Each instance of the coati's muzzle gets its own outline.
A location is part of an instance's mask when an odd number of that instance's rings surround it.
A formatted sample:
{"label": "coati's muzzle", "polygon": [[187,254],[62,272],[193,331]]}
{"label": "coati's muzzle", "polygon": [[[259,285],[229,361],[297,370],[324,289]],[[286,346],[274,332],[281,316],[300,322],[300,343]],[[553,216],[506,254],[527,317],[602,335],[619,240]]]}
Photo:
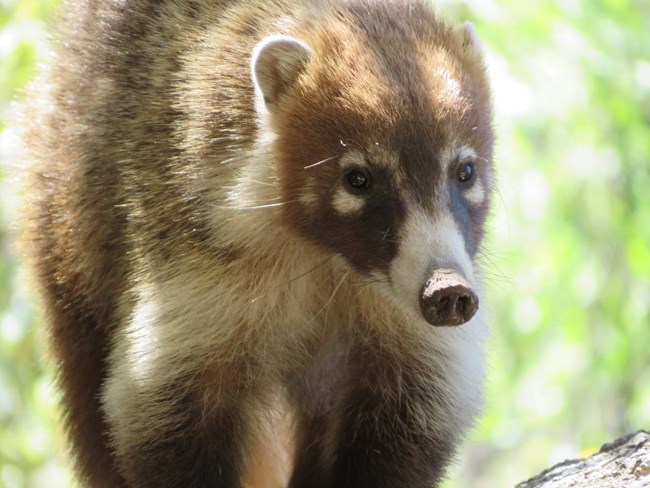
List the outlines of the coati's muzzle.
{"label": "coati's muzzle", "polygon": [[475,315],[479,306],[479,299],[469,283],[457,270],[449,268],[440,268],[435,270],[431,276],[425,283],[421,290],[420,297],[420,308],[425,319],[431,324],[437,326],[454,326],[466,323]]}

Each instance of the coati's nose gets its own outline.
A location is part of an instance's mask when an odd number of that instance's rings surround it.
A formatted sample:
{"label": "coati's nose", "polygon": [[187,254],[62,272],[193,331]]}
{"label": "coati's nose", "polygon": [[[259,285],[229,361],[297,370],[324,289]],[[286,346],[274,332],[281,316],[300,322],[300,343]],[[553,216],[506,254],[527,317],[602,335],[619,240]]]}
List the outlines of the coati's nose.
{"label": "coati's nose", "polygon": [[434,271],[431,277],[427,280],[422,288],[420,298],[420,305],[423,316],[430,324],[438,326],[454,326],[466,323],[475,315],[479,306],[479,299],[466,279],[456,269],[442,268]]}

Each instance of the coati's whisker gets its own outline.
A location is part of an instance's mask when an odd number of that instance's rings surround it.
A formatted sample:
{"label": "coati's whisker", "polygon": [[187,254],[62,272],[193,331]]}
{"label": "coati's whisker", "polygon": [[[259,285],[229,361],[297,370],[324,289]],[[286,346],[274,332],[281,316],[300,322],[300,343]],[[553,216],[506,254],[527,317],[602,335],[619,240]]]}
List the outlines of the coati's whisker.
{"label": "coati's whisker", "polygon": [[212,209],[213,208],[228,210],[240,210],[244,211],[249,210],[266,209],[270,209],[280,207],[291,203],[294,201],[286,201],[282,202],[275,203],[250,206],[233,206],[215,205],[211,205]]}
{"label": "coati's whisker", "polygon": [[[307,276],[312,273],[316,271],[326,265],[330,260],[329,256],[323,260],[319,263],[313,267],[302,273],[287,280],[283,285],[287,286],[293,282]],[[263,296],[259,296],[251,300],[251,304],[255,302],[264,297]]]}
{"label": "coati's whisker", "polygon": [[387,279],[375,279],[371,280],[367,280],[351,281],[350,284],[353,285],[365,285],[377,283],[389,283],[391,282]]}
{"label": "coati's whisker", "polygon": [[393,237],[389,238],[389,236],[392,230],[389,226],[384,232],[382,235],[382,240],[386,242],[391,242],[393,243],[398,242],[398,239],[397,239]]}
{"label": "coati's whisker", "polygon": [[314,315],[311,321],[313,322],[322,312],[329,308],[336,294],[345,280],[346,280],[350,273],[350,271],[346,271],[342,277],[331,293],[330,297],[320,310]]}
{"label": "coati's whisker", "polygon": [[264,182],[248,178],[250,179],[247,180],[257,184],[270,187],[277,188],[278,186],[277,184],[266,182]]}
{"label": "coati's whisker", "polygon": [[287,284],[292,283],[292,282],[304,277],[313,272],[319,269],[329,262],[332,259],[328,258],[323,259],[320,263],[299,275],[291,278],[285,283]]}
{"label": "coati's whisker", "polygon": [[304,167],[303,169],[309,169],[322,164],[329,161],[337,158],[339,156],[333,156],[317,162]]}
{"label": "coati's whisker", "polygon": [[240,158],[237,156],[232,156],[234,157],[227,158],[223,160],[219,161],[219,164],[224,165],[229,164],[238,160]]}

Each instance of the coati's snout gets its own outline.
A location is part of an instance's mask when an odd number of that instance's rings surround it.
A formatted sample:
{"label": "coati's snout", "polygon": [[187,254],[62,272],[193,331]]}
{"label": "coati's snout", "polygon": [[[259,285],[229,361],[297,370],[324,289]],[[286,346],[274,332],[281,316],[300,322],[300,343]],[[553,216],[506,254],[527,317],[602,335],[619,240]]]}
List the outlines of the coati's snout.
{"label": "coati's snout", "polygon": [[427,322],[436,326],[450,326],[461,325],[471,320],[479,308],[479,299],[472,287],[458,270],[447,268],[441,268],[434,270],[431,276],[425,283],[421,290],[419,302],[422,314]]}

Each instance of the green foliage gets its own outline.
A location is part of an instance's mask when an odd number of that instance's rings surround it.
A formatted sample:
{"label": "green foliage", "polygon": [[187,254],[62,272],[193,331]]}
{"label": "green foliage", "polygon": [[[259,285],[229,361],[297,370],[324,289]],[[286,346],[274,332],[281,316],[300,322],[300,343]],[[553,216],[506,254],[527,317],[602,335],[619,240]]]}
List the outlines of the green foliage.
{"label": "green foliage", "polygon": [[43,55],[45,49],[43,24],[52,16],[54,2],[43,0],[0,0],[0,415],[0,488],[65,488],[71,486],[70,476],[64,468],[63,447],[56,412],[56,393],[52,389],[51,373],[45,371],[44,332],[35,319],[24,274],[19,270],[16,250],[11,245],[11,230],[16,206],[11,194],[15,183],[9,167],[14,161],[7,126],[11,124],[15,108],[12,103],[14,95],[19,96],[21,87],[33,76],[37,59]]}
{"label": "green foliage", "polygon": [[650,37],[642,20],[650,17],[650,4],[609,1],[531,2],[495,2],[469,2],[457,15],[472,18],[487,46],[494,83],[498,130],[497,163],[500,169],[500,182],[486,267],[492,311],[493,335],[487,412],[469,446],[469,453],[450,486],[494,487],[512,485],[554,462],[587,453],[615,436],[650,425],[650,389],[643,380],[650,371],[650,312]]}
{"label": "green foliage", "polygon": [[[650,388],[644,379],[650,375],[650,183],[650,35],[645,21],[650,17],[648,1],[574,0],[565,2],[473,0],[461,3],[449,0],[440,5],[446,16],[458,20],[472,19],[484,41],[494,85],[498,139],[496,161],[499,168],[499,186],[488,249],[484,261],[493,331],[486,413],[446,486],[450,488],[511,486],[553,462],[587,453],[611,438],[633,430],[650,427]],[[9,243],[9,224],[15,204],[6,194],[11,184],[6,174],[0,189],[0,487],[69,487],[50,376],[46,373],[42,329],[33,318],[28,294]],[[10,100],[33,74],[35,63],[44,54],[43,31],[53,12],[54,0],[0,0],[0,131],[7,127],[12,114]],[[10,160],[7,130],[0,133],[0,158]]]}

